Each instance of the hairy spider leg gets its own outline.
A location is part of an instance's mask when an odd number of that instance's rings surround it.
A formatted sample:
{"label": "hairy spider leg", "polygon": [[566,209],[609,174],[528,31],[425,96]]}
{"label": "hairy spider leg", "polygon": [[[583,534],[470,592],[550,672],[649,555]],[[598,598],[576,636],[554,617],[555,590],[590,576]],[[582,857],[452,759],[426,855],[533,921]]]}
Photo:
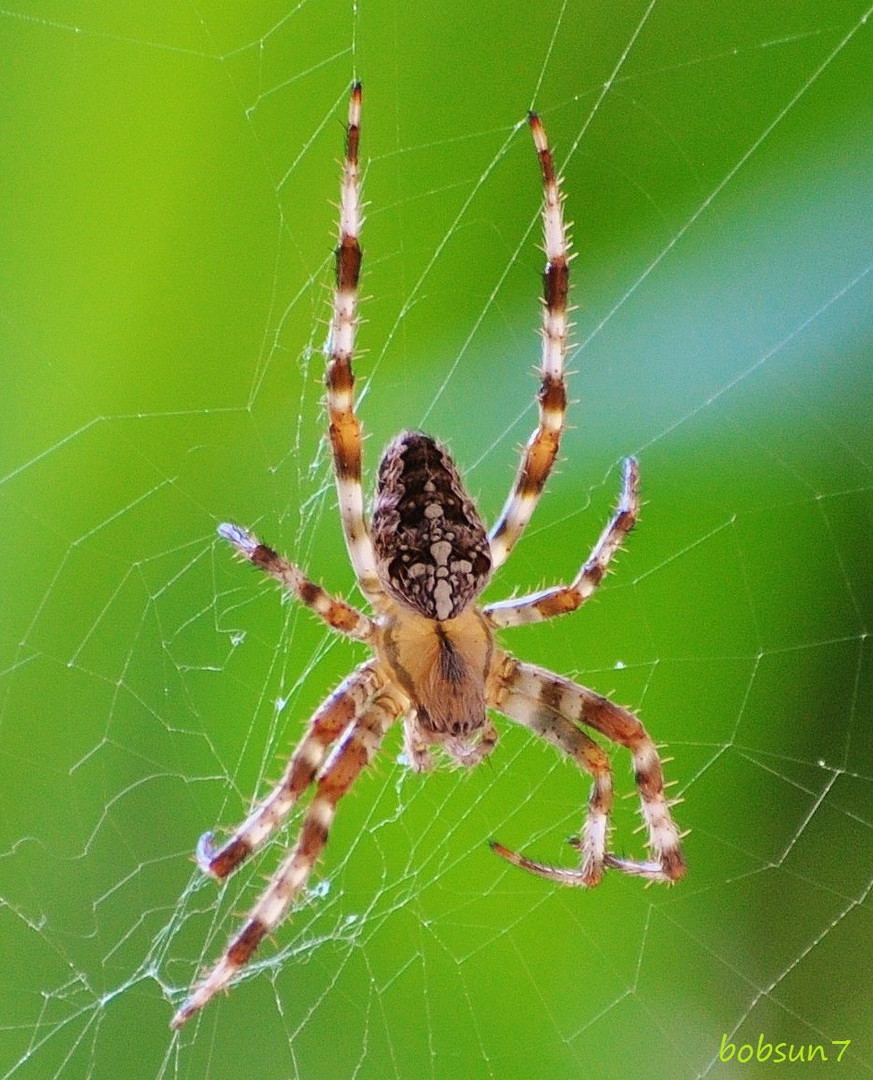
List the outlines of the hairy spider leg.
{"label": "hairy spider leg", "polygon": [[372,601],[381,596],[373,548],[365,518],[362,485],[362,430],[354,409],[354,377],[352,367],[357,319],[358,286],[362,255],[359,239],[362,222],[358,155],[362,96],[360,83],[355,83],[351,91],[345,153],[341,178],[339,240],[336,252],[336,277],[331,324],[326,350],[328,357],[326,378],[329,431],[341,520],[348,552],[361,590]]}
{"label": "hairy spider leg", "polygon": [[624,463],[622,490],[618,506],[587,559],[570,585],[557,586],[532,594],[486,605],[482,611],[496,629],[538,622],[574,611],[591,596],[603,579],[611,561],[636,523],[639,511],[639,471],[635,459],[627,458]]}
{"label": "hairy spider leg", "polygon": [[272,790],[252,811],[246,819],[217,850],[213,848],[211,832],[205,833],[198,842],[196,857],[201,870],[222,881],[254,852],[260,848],[273,832],[281,826],[304,791],[312,784],[332,745],[348,727],[365,713],[372,699],[385,685],[385,677],[375,661],[367,661],[346,678],[320,706],[312,717],[305,733],[291,757],[282,777]]}
{"label": "hairy spider leg", "polygon": [[407,703],[388,693],[381,693],[346,731],[324,764],[316,783],[316,790],[304,816],[298,840],[269,883],[240,930],[217,963],[196,986],[172,1019],[171,1026],[177,1030],[219,992],[227,987],[235,975],[252,957],[262,940],[274,930],[307,882],[314,865],[326,844],[338,802],[348,791],[362,770],[374,757],[385,733]]}
{"label": "hairy spider leg", "polygon": [[530,520],[558,454],[566,409],[566,389],[564,379],[564,365],[569,327],[568,308],[570,241],[563,217],[563,199],[551,152],[539,117],[531,112],[529,121],[542,172],[544,199],[542,212],[546,263],[543,278],[544,282],[540,387],[538,395],[538,423],[524,450],[513,487],[498,519],[489,534],[493,569],[503,564]]}
{"label": "hairy spider leg", "polygon": [[238,526],[225,523],[219,526],[217,531],[221,537],[231,543],[241,557],[279,581],[290,595],[297,599],[321,618],[333,629],[354,640],[365,642],[371,641],[374,631],[374,624],[369,617],[344,601],[330,595],[323,587],[312,581],[296,566],[267,545],[260,542],[254,534]]}
{"label": "hairy spider leg", "polygon": [[[670,804],[665,795],[663,771],[656,748],[641,722],[632,713],[589,689],[542,668],[511,659],[504,679],[505,685],[494,705],[504,714],[548,739],[575,759],[594,776],[595,782],[581,839],[573,843],[582,850],[582,867],[575,871],[537,863],[494,842],[493,849],[515,865],[562,884],[589,886],[598,882],[603,865],[651,880],[672,883],[682,878],[686,869],[680,846],[680,834],[670,814]],[[582,723],[631,751],[643,818],[647,829],[652,860],[643,862],[623,859],[605,852],[606,814],[609,808],[611,782],[606,782],[602,760],[570,733]]]}

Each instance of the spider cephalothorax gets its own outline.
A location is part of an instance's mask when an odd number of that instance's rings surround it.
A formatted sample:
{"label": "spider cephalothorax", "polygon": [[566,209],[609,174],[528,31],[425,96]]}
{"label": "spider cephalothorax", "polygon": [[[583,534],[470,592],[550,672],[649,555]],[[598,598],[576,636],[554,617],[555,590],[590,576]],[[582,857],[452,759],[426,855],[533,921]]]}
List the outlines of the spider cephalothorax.
{"label": "spider cephalothorax", "polygon": [[[225,952],[177,1011],[171,1023],[177,1028],[229,983],[299,896],[326,842],[337,804],[376,752],[391,725],[403,722],[406,762],[420,771],[433,765],[432,746],[440,747],[459,764],[472,767],[494,748],[498,735],[487,710],[491,708],[549,742],[591,775],[593,781],[581,834],[573,842],[580,852],[580,866],[566,869],[539,863],[492,842],[493,849],[513,864],[557,883],[591,887],[609,867],[652,881],[675,882],[686,872],[678,831],[670,813],[659,753],[634,714],[572,680],[513,658],[496,643],[496,630],[560,616],[578,608],[599,585],[611,560],[636,521],[639,503],[637,462],[627,459],[619,505],[572,583],[480,607],[475,600],[522,535],[557,456],[566,403],[563,369],[568,325],[569,244],[563,220],[561,195],[548,144],[538,116],[529,117],[541,168],[546,259],[538,424],[523,452],[515,484],[496,523],[488,533],[447,451],[430,437],[407,430],[391,442],[381,460],[371,526],[365,519],[361,486],[361,431],[354,409],[352,361],[356,323],[361,214],[358,174],[361,87],[352,90],[341,191],[340,230],[326,380],[329,427],[340,513],[348,552],[360,589],[374,611],[371,616],[330,595],[287,560],[238,525],[221,525],[218,531],[241,556],[268,573],[335,630],[370,647],[374,656],[355,669],[314,714],[280,781],[218,849],[207,832],[196,847],[202,871],[222,880],[265,842],[308,788],[314,788],[297,840]],[[617,857],[606,848],[613,789],[609,757],[584,729],[591,728],[630,751],[651,857],[640,861]]]}

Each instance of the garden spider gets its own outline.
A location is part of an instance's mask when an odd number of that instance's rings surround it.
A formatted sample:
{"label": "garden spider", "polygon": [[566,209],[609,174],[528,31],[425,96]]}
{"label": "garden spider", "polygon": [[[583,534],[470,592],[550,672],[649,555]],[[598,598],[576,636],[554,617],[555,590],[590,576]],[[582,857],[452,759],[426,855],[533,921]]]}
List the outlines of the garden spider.
{"label": "garden spider", "polygon": [[[581,685],[510,656],[495,643],[495,630],[536,622],[575,610],[593,593],[638,515],[638,470],[635,460],[626,460],[619,506],[572,583],[481,607],[474,602],[519,539],[532,514],[557,455],[566,402],[563,368],[568,328],[569,242],[563,219],[559,182],[541,121],[531,113],[530,125],[542,172],[545,255],[541,382],[538,424],[524,450],[515,483],[495,526],[488,533],[447,451],[430,436],[407,430],[390,442],[380,462],[371,526],[365,520],[361,481],[361,429],[354,411],[352,362],[361,253],[358,162],[361,86],[352,88],[341,187],[339,240],[326,378],[330,438],[341,519],[351,563],[373,617],[332,596],[246,530],[223,523],[218,531],[245,559],[267,572],[337,632],[368,645],[375,655],[352,672],[316,711],[281,780],[219,849],[208,832],[197,845],[197,862],[203,871],[222,881],[265,842],[310,785],[316,787],[295,843],[223,955],[193,990],[171,1020],[177,1029],[230,982],[298,897],[325,845],[338,802],[375,755],[387,730],[402,717],[406,761],[422,772],[432,767],[431,747],[440,747],[458,764],[471,768],[493,750],[499,736],[486,710],[494,709],[550,742],[594,777],[586,818],[576,845],[582,856],[577,870],[537,863],[492,841],[492,848],[511,863],[560,884],[595,887],[608,867],[652,881],[675,882],[686,872],[679,837],[665,794],[661,761],[650,737],[634,715]],[[582,723],[630,750],[652,859],[638,863],[606,852],[608,821],[613,795],[608,754],[580,728]]]}

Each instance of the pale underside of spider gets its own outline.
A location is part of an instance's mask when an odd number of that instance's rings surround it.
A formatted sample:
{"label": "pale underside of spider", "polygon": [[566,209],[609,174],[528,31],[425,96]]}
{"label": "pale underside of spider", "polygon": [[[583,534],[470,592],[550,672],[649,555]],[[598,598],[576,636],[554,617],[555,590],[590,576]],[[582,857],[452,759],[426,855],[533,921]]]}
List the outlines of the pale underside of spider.
{"label": "pale underside of spider", "polygon": [[[583,828],[574,843],[581,855],[577,868],[560,868],[538,863],[493,841],[492,849],[512,864],[561,884],[592,887],[609,867],[650,881],[675,882],[685,873],[679,832],[670,814],[659,753],[634,714],[571,680],[514,658],[497,645],[494,632],[572,612],[592,595],[638,516],[638,468],[633,458],[625,461],[619,505],[573,582],[529,595],[478,607],[476,599],[524,533],[557,456],[567,404],[563,371],[568,331],[569,239],[563,218],[562,193],[542,124],[534,113],[528,117],[542,173],[545,267],[538,424],[523,451],[515,482],[496,524],[487,531],[446,448],[422,433],[405,430],[390,443],[381,459],[371,519],[367,524],[362,491],[362,436],[354,408],[352,361],[357,317],[361,213],[358,160],[362,88],[352,88],[343,170],[333,312],[326,352],[329,432],[342,526],[351,563],[372,616],[331,595],[243,528],[223,524],[218,531],[244,558],[278,580],[287,591],[337,631],[370,647],[374,656],[354,670],[316,711],[277,785],[218,849],[207,832],[198,843],[197,860],[203,871],[222,881],[280,827],[303,792],[315,787],[295,843],[222,956],[194,988],[171,1020],[177,1029],[231,981],[300,895],[325,845],[338,802],[377,752],[388,728],[402,721],[406,762],[418,772],[430,769],[435,746],[460,765],[473,767],[494,749],[498,734],[487,710],[495,710],[554,745],[593,777]],[[582,728],[583,724],[630,751],[651,856],[642,862],[618,857],[606,850],[613,795],[612,776],[608,754]]]}

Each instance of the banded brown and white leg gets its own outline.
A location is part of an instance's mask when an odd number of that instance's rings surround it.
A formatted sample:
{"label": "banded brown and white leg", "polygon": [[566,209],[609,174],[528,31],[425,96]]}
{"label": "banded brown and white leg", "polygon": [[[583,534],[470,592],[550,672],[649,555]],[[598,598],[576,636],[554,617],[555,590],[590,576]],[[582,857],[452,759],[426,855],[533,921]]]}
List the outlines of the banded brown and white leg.
{"label": "banded brown and white leg", "polygon": [[[514,864],[562,884],[590,886],[598,879],[596,860],[602,853],[602,865],[651,880],[671,883],[680,879],[687,870],[681,850],[679,830],[673,822],[665,792],[662,766],[657,750],[640,721],[629,712],[593,691],[539,667],[509,659],[503,689],[498,692],[494,707],[563,748],[565,741],[571,754],[596,777],[582,838],[575,844],[582,850],[582,867],[576,871],[540,864],[496,844],[495,850]],[[568,737],[566,725],[584,724],[630,750],[652,859],[641,863],[605,853],[606,816],[609,809],[608,783],[603,779],[602,763],[592,754],[578,756],[586,748]]]}
{"label": "banded brown and white leg", "polygon": [[372,699],[385,686],[385,678],[375,662],[369,661],[358,668],[325,700],[312,717],[307,730],[294,752],[280,781],[218,849],[213,849],[211,832],[205,833],[198,842],[196,856],[200,870],[222,881],[260,847],[283,822],[304,791],[312,784],[332,745],[346,729],[364,715]]}
{"label": "banded brown and white leg", "polygon": [[341,181],[339,239],[336,251],[336,277],[331,324],[326,350],[328,358],[326,377],[329,430],[340,513],[348,552],[359,584],[366,597],[372,599],[381,595],[372,545],[365,519],[362,486],[362,442],[361,429],[354,410],[354,377],[352,367],[357,319],[358,286],[362,255],[359,239],[362,222],[358,157],[361,111],[361,86],[356,82],[351,92],[345,154]]}
{"label": "banded brown and white leg", "polygon": [[238,526],[225,523],[218,527],[218,534],[233,545],[239,555],[279,581],[289,593],[320,617],[333,629],[356,641],[371,642],[375,625],[369,617],[344,601],[331,596],[325,589],[305,576],[296,566],[257,539],[253,534]]}
{"label": "banded brown and white leg", "polygon": [[593,781],[579,847],[583,855],[580,869],[567,870],[544,866],[511,851],[495,841],[491,842],[492,849],[515,865],[566,884],[594,886],[601,880],[606,856],[607,831],[613,796],[611,767],[606,752],[566,717],[525,696],[510,689],[498,706],[504,714],[555,746],[592,776]]}
{"label": "banded brown and white leg", "polygon": [[563,218],[563,199],[551,152],[539,116],[530,113],[530,125],[541,168],[544,188],[543,221],[545,255],[542,337],[541,384],[538,396],[539,417],[537,426],[525,448],[513,488],[499,517],[489,535],[493,568],[501,566],[529,522],[557,456],[566,413],[566,391],[563,372],[569,326],[568,309],[570,242]]}
{"label": "banded brown and white leg", "polygon": [[304,816],[299,838],[221,958],[197,986],[173,1017],[170,1025],[176,1030],[229,984],[238,971],[250,960],[262,940],[276,928],[305,885],[316,862],[326,844],[338,802],[347,792],[361,771],[374,757],[386,732],[405,706],[400,700],[383,693],[378,696],[346,732],[322,767],[312,800]]}
{"label": "banded brown and white leg", "polygon": [[577,575],[569,585],[553,587],[534,594],[489,604],[483,608],[483,613],[494,628],[504,628],[537,622],[574,611],[592,595],[605,575],[610,562],[635,524],[639,510],[639,473],[636,461],[630,457],[624,461],[623,485],[619,503],[615,512]]}

